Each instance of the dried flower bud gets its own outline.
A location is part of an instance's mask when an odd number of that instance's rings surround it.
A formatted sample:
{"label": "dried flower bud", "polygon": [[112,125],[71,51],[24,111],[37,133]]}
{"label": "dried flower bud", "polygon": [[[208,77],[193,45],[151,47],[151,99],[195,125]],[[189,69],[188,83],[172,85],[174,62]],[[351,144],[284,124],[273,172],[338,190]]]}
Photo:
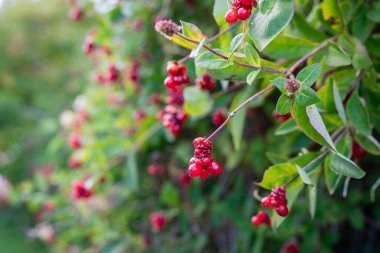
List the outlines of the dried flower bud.
{"label": "dried flower bud", "polygon": [[179,27],[171,20],[161,20],[156,22],[155,27],[156,31],[163,35],[164,36],[169,39],[176,33],[179,32]]}
{"label": "dried flower bud", "polygon": [[285,85],[285,89],[290,93],[292,94],[296,93],[299,89],[300,88],[300,84],[297,80],[293,79],[289,80],[288,80]]}

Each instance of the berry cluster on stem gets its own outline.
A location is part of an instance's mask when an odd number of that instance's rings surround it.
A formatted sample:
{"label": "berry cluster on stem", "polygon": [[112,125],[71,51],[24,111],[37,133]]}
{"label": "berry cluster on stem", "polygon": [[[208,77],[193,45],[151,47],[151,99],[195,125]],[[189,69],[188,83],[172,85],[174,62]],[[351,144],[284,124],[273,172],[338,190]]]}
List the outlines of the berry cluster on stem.
{"label": "berry cluster on stem", "polygon": [[201,78],[197,78],[195,81],[196,86],[201,89],[209,91],[212,91],[216,86],[216,82],[213,80],[208,72],[204,72],[203,77]]}
{"label": "berry cluster on stem", "polygon": [[212,142],[202,137],[197,137],[193,142],[195,150],[194,151],[194,155],[189,162],[189,166],[188,170],[190,177],[199,177],[203,179],[203,180],[207,179],[210,175],[217,176],[221,174],[223,170],[221,165],[219,163],[215,162],[212,156]]}
{"label": "berry cluster on stem", "polygon": [[272,191],[269,196],[263,198],[261,202],[261,205],[266,208],[268,208],[272,206],[275,208],[277,214],[280,216],[284,217],[288,215],[288,211],[286,195],[286,191],[285,187],[281,186],[276,186]]}
{"label": "berry cluster on stem", "polygon": [[254,0],[234,0],[232,4],[232,9],[227,12],[225,16],[225,18],[226,22],[231,23],[235,23],[239,19],[243,21],[248,19],[251,15],[252,11],[252,8],[256,8],[258,3]]}
{"label": "berry cluster on stem", "polygon": [[256,226],[257,227],[263,224],[268,225],[266,226],[271,226],[271,221],[269,215],[264,211],[259,211],[258,215],[252,216],[251,221],[252,225]]}

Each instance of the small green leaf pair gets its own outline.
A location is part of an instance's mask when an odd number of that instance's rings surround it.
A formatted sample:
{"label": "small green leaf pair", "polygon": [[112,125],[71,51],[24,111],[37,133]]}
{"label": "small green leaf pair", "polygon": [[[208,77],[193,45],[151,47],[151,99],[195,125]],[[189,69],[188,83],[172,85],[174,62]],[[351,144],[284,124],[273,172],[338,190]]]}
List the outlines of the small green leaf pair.
{"label": "small green leaf pair", "polygon": [[296,104],[303,106],[308,106],[312,105],[321,101],[318,95],[311,87],[315,82],[320,74],[321,68],[320,64],[313,64],[306,67],[300,71],[296,78],[300,86],[299,90],[294,93],[290,93],[286,88],[286,84],[291,80],[281,77],[271,81],[279,89],[282,94],[279,99],[276,105],[276,110],[279,114],[284,115],[290,112],[292,105],[293,99]]}

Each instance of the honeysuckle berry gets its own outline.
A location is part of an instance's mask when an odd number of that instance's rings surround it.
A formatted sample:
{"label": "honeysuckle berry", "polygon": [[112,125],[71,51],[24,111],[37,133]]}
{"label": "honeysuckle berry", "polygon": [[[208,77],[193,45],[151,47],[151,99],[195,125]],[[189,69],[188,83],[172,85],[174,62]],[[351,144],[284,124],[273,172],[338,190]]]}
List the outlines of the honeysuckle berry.
{"label": "honeysuckle berry", "polygon": [[78,169],[82,167],[82,161],[81,161],[78,159],[74,158],[70,158],[67,163],[70,168],[74,169]]}
{"label": "honeysuckle berry", "polygon": [[286,196],[286,191],[285,187],[282,187],[276,186],[271,192],[269,196],[265,197],[261,200],[261,205],[266,208],[268,208],[272,206],[274,207],[278,215],[283,216],[283,217],[288,215],[287,201]]}
{"label": "honeysuckle berry", "polygon": [[82,19],[82,14],[83,14],[81,9],[77,7],[73,7],[75,8],[72,8],[69,15],[71,20],[78,22],[79,21]]}
{"label": "honeysuckle berry", "polygon": [[82,147],[82,142],[79,136],[74,134],[70,136],[68,141],[69,143],[70,148],[74,150],[78,149]]}
{"label": "honeysuckle berry", "polygon": [[171,20],[160,20],[156,22],[155,26],[155,30],[161,34],[162,35],[169,39],[171,39],[171,38],[174,34],[179,32],[179,27]]}
{"label": "honeysuckle berry", "polygon": [[204,137],[198,137],[193,141],[194,147],[194,156],[190,159],[189,164],[188,172],[191,177],[199,177],[203,179],[203,180],[207,179],[210,175],[217,176],[221,174],[223,170],[221,165],[219,163],[215,162],[212,156],[212,142]]}
{"label": "honeysuckle berry", "polygon": [[107,67],[106,74],[104,75],[105,83],[110,84],[114,83],[114,82],[118,81],[119,77],[120,77],[119,72],[119,71],[116,66],[116,65],[111,63]]}
{"label": "honeysuckle berry", "polygon": [[215,111],[212,116],[212,123],[217,126],[219,126],[223,124],[226,119],[226,111],[224,109],[220,109],[216,111]]}
{"label": "honeysuckle berry", "polygon": [[188,116],[183,110],[170,105],[168,105],[161,111],[157,114],[158,119],[163,121],[163,126],[168,129],[169,129],[172,134],[174,135],[178,135],[182,129],[183,123],[187,120]]}
{"label": "honeysuckle berry", "polygon": [[192,178],[186,173],[182,173],[182,174],[180,178],[180,184],[181,186],[186,187],[190,185],[192,181]]}
{"label": "honeysuckle berry", "polygon": [[298,244],[295,242],[290,242],[286,244],[283,247],[283,252],[286,253],[300,253],[300,250]]}
{"label": "honeysuckle berry", "polygon": [[82,51],[89,55],[94,52],[96,47],[95,44],[95,37],[93,33],[91,33],[87,35],[82,46]]}
{"label": "honeysuckle berry", "polygon": [[167,65],[167,71],[168,75],[164,81],[164,85],[170,90],[174,90],[179,89],[181,85],[187,84],[190,82],[190,78],[187,75],[187,67],[184,65],[175,61],[169,61]]}
{"label": "honeysuckle berry", "polygon": [[165,173],[165,169],[160,165],[156,164],[152,164],[150,165],[149,165],[148,169],[148,173],[153,176],[157,176],[162,175]]}
{"label": "honeysuckle berry", "polygon": [[234,0],[232,4],[232,9],[227,12],[225,16],[225,18],[226,22],[231,23],[235,23],[238,19],[242,20],[246,20],[250,17],[252,12],[252,8],[256,8],[258,3],[254,0]]}
{"label": "honeysuckle berry", "polygon": [[262,211],[259,211],[258,215],[252,216],[251,221],[252,225],[256,226],[257,227],[263,224],[270,226],[271,226],[271,221],[269,216],[266,212]]}
{"label": "honeysuckle berry", "polygon": [[204,72],[202,78],[197,78],[195,81],[196,86],[201,89],[205,89],[204,90],[210,91],[214,89],[216,85],[216,82],[213,80],[208,72]]}
{"label": "honeysuckle berry", "polygon": [[169,105],[175,105],[182,106],[184,103],[184,98],[183,93],[184,95],[184,89],[180,88],[178,89],[173,89],[169,90],[169,95],[166,99],[166,103]]}
{"label": "honeysuckle berry", "polygon": [[81,199],[87,199],[92,197],[93,193],[91,189],[85,185],[85,183],[81,181],[74,181],[72,184],[72,191],[71,193],[73,198],[78,200]]}
{"label": "honeysuckle berry", "polygon": [[149,217],[150,222],[153,228],[159,232],[161,232],[165,227],[167,223],[167,218],[164,214],[156,212],[154,212],[150,214]]}
{"label": "honeysuckle berry", "polygon": [[363,158],[367,153],[355,140],[353,140],[352,147],[352,151],[351,158],[355,160],[359,160]]}
{"label": "honeysuckle berry", "polygon": [[273,112],[273,116],[281,122],[285,122],[287,120],[291,117],[291,114],[289,113],[284,115],[280,115],[275,109]]}

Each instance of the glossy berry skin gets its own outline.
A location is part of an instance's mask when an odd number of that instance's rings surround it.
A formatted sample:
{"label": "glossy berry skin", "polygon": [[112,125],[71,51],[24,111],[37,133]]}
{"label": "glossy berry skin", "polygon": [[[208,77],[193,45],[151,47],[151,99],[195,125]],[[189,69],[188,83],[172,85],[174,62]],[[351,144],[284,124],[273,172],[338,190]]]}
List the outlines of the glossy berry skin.
{"label": "glossy berry skin", "polygon": [[245,20],[249,18],[251,14],[251,10],[245,7],[241,7],[243,8],[239,8],[237,12],[237,15],[240,20]]}
{"label": "glossy berry skin", "polygon": [[69,139],[69,144],[71,149],[75,150],[80,148],[82,147],[82,143],[80,137],[76,135],[72,135]]}
{"label": "glossy berry skin", "polygon": [[219,163],[215,162],[212,162],[211,166],[210,167],[210,171],[213,176],[219,176],[222,172],[223,171],[222,167]]}
{"label": "glossy berry skin", "polygon": [[163,110],[159,112],[157,116],[159,120],[163,120],[163,126],[168,129],[169,129],[172,134],[176,136],[179,134],[185,121],[187,120],[188,116],[182,109],[179,109],[173,106],[166,106]]}
{"label": "glossy berry skin", "polygon": [[237,22],[238,18],[237,11],[234,9],[229,10],[226,14],[225,17],[226,22],[233,24],[233,23]]}
{"label": "glossy berry skin", "polygon": [[168,75],[165,80],[164,83],[165,87],[169,89],[170,90],[175,90],[179,88],[183,85],[190,83],[190,79],[187,75],[187,67],[184,65],[175,61],[171,61],[167,63],[167,71]]}
{"label": "glossy berry skin", "polygon": [[241,0],[241,4],[244,6],[250,6],[252,9],[252,7],[255,3],[255,0]]}
{"label": "glossy berry skin", "polygon": [[272,203],[271,205],[271,201],[269,197],[264,197],[261,202],[261,205],[266,208],[267,208],[271,207]]}
{"label": "glossy berry skin", "polygon": [[198,77],[195,81],[196,86],[201,89],[209,91],[212,91],[216,86],[216,82],[213,80],[212,79],[208,72],[204,72],[204,73],[201,79],[199,78]]}
{"label": "glossy berry skin", "polygon": [[78,200],[81,199],[86,199],[91,198],[93,194],[92,190],[85,187],[84,183],[79,181],[74,181],[72,185],[72,196],[73,198]]}
{"label": "glossy berry skin", "polygon": [[266,212],[262,211],[260,211],[257,215],[253,216],[252,215],[251,221],[252,225],[256,226],[257,227],[263,224],[270,226],[271,226],[271,221],[269,216]]}
{"label": "glossy berry skin", "polygon": [[279,216],[286,217],[288,214],[288,209],[286,205],[280,205],[280,206],[275,208],[276,212]]}
{"label": "glossy berry skin", "polygon": [[165,227],[167,223],[167,219],[165,215],[157,212],[153,212],[155,213],[151,213],[149,217],[150,222],[153,228],[159,232],[161,232]]}

